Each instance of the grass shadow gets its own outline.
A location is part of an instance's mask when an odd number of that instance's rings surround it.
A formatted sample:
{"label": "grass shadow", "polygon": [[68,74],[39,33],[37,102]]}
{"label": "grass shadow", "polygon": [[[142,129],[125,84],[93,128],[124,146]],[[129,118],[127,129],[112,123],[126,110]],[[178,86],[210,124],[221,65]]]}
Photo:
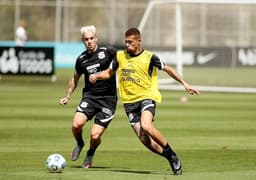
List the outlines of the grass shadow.
{"label": "grass shadow", "polygon": [[[121,169],[121,168],[108,167],[100,166],[94,166],[87,170],[94,171],[105,171],[114,172],[123,173],[140,174],[150,174],[159,175],[163,175],[168,174],[161,172],[163,173],[158,172],[142,170],[140,170],[125,168]],[[71,168],[78,168],[78,169],[82,168],[81,166],[77,165],[68,166]]]}

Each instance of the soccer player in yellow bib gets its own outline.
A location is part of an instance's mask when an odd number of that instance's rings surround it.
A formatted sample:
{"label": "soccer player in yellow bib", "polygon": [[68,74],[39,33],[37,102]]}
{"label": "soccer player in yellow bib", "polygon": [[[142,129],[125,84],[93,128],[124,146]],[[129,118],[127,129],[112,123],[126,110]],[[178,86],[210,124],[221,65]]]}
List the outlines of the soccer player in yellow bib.
{"label": "soccer player in yellow bib", "polygon": [[156,102],[161,102],[161,95],[158,89],[157,73],[157,69],[165,71],[168,75],[183,85],[187,93],[199,95],[200,94],[199,90],[186,83],[178,74],[174,69],[160,61],[160,60],[156,55],[149,51],[145,50],[141,47],[141,32],[136,28],[129,28],[125,34],[125,40],[126,50],[118,51],[115,58],[108,69],[99,73],[93,74],[89,77],[90,82],[95,83],[98,81],[107,79],[114,75],[116,70],[118,75],[119,92],[120,96],[131,125],[140,141],[151,151],[164,157],[168,160],[172,170],[175,175],[182,175],[182,167],[181,162],[176,154],[160,131],[154,127],[153,123],[155,114]]}

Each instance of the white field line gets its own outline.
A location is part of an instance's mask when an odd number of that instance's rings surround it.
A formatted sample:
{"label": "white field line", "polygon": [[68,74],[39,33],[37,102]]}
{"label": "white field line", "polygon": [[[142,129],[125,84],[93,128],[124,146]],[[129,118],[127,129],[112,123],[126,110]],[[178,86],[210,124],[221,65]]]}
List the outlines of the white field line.
{"label": "white field line", "polygon": [[[233,87],[215,86],[208,86],[198,85],[194,87],[198,88],[200,91],[211,92],[221,92],[238,93],[256,93],[256,88],[244,87]],[[158,80],[159,84],[159,89],[166,90],[184,90],[184,87],[176,83],[178,82],[171,78],[163,78]]]}
{"label": "white field line", "polygon": [[[220,92],[237,93],[256,93],[256,88],[242,87],[232,87],[214,86],[209,86],[195,85],[194,87],[198,88],[200,91],[211,92]],[[173,85],[159,84],[159,89],[166,90],[184,90],[184,87],[180,85]]]}

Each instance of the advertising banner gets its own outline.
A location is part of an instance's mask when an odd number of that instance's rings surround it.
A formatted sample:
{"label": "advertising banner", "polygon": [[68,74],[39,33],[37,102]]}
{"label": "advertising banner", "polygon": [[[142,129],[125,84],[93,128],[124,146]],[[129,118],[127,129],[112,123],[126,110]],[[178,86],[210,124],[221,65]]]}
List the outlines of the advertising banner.
{"label": "advertising banner", "polygon": [[[238,67],[251,67],[256,66],[256,48],[248,47],[184,47],[182,55],[182,62],[184,66],[210,67],[233,67],[231,68]],[[171,48],[169,49],[163,49],[155,51],[154,52],[161,60],[167,64],[173,65],[177,65],[176,48]]]}
{"label": "advertising banner", "polygon": [[[225,47],[221,48],[222,47],[214,48],[205,48],[187,47],[183,49],[182,58],[182,62],[184,66],[210,66],[229,67],[232,63],[232,52],[230,48]],[[176,51],[174,48],[167,51],[159,50],[161,51],[155,51],[155,53],[160,59],[166,63],[171,65],[175,65],[177,62]]]}
{"label": "advertising banner", "polygon": [[54,73],[54,48],[52,47],[6,47],[2,46],[1,48],[0,46],[0,74],[13,74],[34,75],[53,75]]}
{"label": "advertising banner", "polygon": [[[74,68],[76,59],[85,49],[84,45],[80,42],[60,42],[56,43],[50,42],[28,42],[25,48],[18,47],[14,47],[14,41],[12,44],[8,43],[0,43],[0,74],[27,74],[50,75],[54,74],[54,68]],[[182,62],[184,66],[203,67],[229,67],[233,68],[238,67],[256,67],[256,48],[252,47],[223,47],[217,46],[215,47],[183,47]],[[146,48],[152,51],[165,63],[171,65],[176,65],[178,61],[176,54],[176,48],[174,47],[157,49],[155,48]],[[126,47],[116,45],[116,49],[123,49]]]}
{"label": "advertising banner", "polygon": [[236,52],[238,63],[237,61],[237,66],[256,66],[256,48],[236,48]]}

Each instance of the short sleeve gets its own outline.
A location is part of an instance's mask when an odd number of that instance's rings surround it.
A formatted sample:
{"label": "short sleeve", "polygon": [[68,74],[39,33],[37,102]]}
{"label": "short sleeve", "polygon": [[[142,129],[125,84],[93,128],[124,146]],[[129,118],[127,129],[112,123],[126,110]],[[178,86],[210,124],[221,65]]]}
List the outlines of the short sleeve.
{"label": "short sleeve", "polygon": [[115,56],[110,65],[110,69],[114,70],[115,72],[117,70],[119,65],[118,64],[116,56]]}
{"label": "short sleeve", "polygon": [[80,62],[79,56],[76,60],[75,67],[75,73],[79,75],[83,74],[83,72],[81,68],[79,61]]}
{"label": "short sleeve", "polygon": [[112,46],[108,46],[107,49],[108,54],[109,53],[111,57],[115,57],[117,50],[116,48]]}
{"label": "short sleeve", "polygon": [[154,54],[153,54],[151,58],[151,66],[155,66],[156,67],[160,70],[162,70],[163,69],[165,65],[164,62],[161,61],[159,57]]}

